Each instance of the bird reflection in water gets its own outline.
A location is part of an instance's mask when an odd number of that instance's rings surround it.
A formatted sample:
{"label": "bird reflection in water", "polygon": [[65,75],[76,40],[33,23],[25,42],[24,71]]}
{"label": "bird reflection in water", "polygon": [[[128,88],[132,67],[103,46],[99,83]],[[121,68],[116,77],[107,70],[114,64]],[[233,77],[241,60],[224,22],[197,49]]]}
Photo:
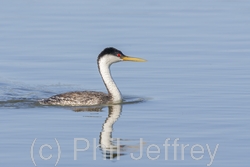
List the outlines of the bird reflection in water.
{"label": "bird reflection in water", "polygon": [[[103,155],[103,159],[111,159],[111,160],[115,159],[119,160],[120,156],[126,155],[129,152],[137,152],[135,151],[142,149],[139,147],[141,147],[146,143],[134,144],[132,146],[132,143],[127,144],[127,143],[133,141],[131,140],[126,140],[118,138],[112,138],[113,126],[120,116],[122,111],[122,105],[120,104],[116,104],[108,106],[108,112],[109,110],[108,116],[105,121],[102,125],[102,131],[100,132],[99,141],[99,146],[101,151]],[[71,108],[73,111],[78,112],[101,112],[103,108],[104,107],[97,106],[95,107],[77,107]],[[123,143],[126,142],[126,144],[121,144],[121,140]],[[137,101],[135,102],[139,102],[141,101]]]}
{"label": "bird reflection in water", "polygon": [[120,141],[119,139],[115,141],[112,137],[113,126],[120,116],[122,109],[122,105],[113,105],[108,107],[109,108],[109,112],[108,116],[105,121],[102,127],[102,131],[100,134],[99,142],[104,158],[109,159],[113,159],[118,157],[116,156],[120,156],[125,155],[124,153],[126,150],[126,146],[124,145],[120,145]]}
{"label": "bird reflection in water", "polygon": [[[117,105],[112,105],[108,106],[108,110],[109,110],[108,116],[102,126],[102,130],[100,133],[99,139],[99,143],[100,149],[103,155],[103,159],[111,159],[111,160],[115,159],[119,160],[119,157],[125,155],[129,152],[134,152],[140,149],[140,148],[139,144],[133,144],[132,146],[132,143],[127,144],[121,144],[121,140],[124,143],[125,141],[127,142],[131,142],[131,140],[127,140],[119,139],[112,138],[113,126],[120,116],[122,111],[122,105],[120,104],[115,104]],[[86,111],[90,112],[94,111],[97,112],[102,110],[102,107],[98,108],[99,107],[93,108],[75,108],[74,111],[78,112],[82,111]]]}
{"label": "bird reflection in water", "polygon": [[[129,145],[127,142],[131,142],[131,140],[126,140],[122,139],[118,138],[116,139],[112,138],[113,126],[120,116],[122,111],[122,106],[121,104],[117,104],[117,105],[108,106],[109,112],[108,116],[103,124],[102,128],[102,132],[100,134],[99,140],[100,148],[102,152],[104,160],[105,159],[115,159],[119,160],[119,157],[125,155],[129,152],[134,152],[140,149],[144,143],[136,144],[129,143]],[[121,141],[124,142],[126,141],[126,144],[122,144],[120,143]]]}

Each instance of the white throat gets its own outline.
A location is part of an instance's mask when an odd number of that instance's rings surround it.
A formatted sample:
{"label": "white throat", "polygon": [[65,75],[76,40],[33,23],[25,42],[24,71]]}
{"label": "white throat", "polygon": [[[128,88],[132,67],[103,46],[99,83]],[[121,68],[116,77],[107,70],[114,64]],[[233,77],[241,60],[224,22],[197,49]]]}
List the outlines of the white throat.
{"label": "white throat", "polygon": [[115,60],[114,61],[114,56],[109,55],[111,56],[106,56],[102,58],[100,58],[98,63],[99,69],[99,71],[102,77],[104,83],[106,87],[109,94],[110,96],[111,94],[111,101],[114,103],[120,103],[122,101],[122,97],[120,92],[113,79],[110,72],[110,65],[113,63],[120,61],[119,59]]}

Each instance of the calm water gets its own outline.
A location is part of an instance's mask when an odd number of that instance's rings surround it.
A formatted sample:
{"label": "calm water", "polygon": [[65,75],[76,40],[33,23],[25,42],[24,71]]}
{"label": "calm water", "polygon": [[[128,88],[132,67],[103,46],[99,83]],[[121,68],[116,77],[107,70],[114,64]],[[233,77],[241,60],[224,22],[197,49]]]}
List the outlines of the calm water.
{"label": "calm water", "polygon": [[[15,0],[13,1],[2,1],[0,7],[0,101],[1,143],[0,156],[1,166],[82,166],[86,165],[117,166],[204,166],[249,166],[250,144],[250,73],[250,1],[225,1],[221,0],[203,1],[158,1],[118,2],[113,0],[103,1],[50,1],[46,0],[29,1]],[[114,78],[125,98],[130,101],[138,100],[143,102],[92,109],[64,107],[39,106],[36,100],[60,93],[75,90],[89,90],[106,91],[98,72],[96,64],[96,56],[107,46],[116,47],[128,55],[145,58],[149,61],[145,63],[126,62],[113,65],[111,69]]]}

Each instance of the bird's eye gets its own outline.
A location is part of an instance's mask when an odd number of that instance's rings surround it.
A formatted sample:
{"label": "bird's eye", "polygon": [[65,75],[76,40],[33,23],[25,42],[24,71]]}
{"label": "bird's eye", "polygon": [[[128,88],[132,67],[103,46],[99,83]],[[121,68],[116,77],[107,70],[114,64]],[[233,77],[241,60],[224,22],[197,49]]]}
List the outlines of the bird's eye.
{"label": "bird's eye", "polygon": [[120,55],[118,52],[117,57],[121,57],[121,53]]}

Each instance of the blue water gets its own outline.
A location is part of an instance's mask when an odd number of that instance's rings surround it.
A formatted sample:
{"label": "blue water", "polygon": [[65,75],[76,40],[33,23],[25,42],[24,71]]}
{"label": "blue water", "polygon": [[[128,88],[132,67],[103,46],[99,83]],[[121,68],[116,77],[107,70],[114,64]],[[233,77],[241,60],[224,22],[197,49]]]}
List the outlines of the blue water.
{"label": "blue water", "polygon": [[[0,156],[1,166],[82,166],[87,165],[116,166],[150,166],[154,165],[161,166],[249,166],[250,142],[249,128],[250,124],[250,65],[250,1],[197,1],[153,1],[149,0],[136,2],[124,1],[120,2],[112,0],[104,1],[47,1],[32,1],[14,0],[12,1],[2,1],[0,7],[0,119],[1,125]],[[87,90],[106,91],[98,72],[96,61],[97,56],[104,48],[110,46],[116,47],[128,55],[148,59],[146,63],[121,62],[111,66],[112,74],[124,97],[130,101],[140,101],[135,103],[99,108],[82,108],[42,106],[37,103],[38,99],[73,90]],[[110,145],[113,149],[99,147],[98,144]]]}

